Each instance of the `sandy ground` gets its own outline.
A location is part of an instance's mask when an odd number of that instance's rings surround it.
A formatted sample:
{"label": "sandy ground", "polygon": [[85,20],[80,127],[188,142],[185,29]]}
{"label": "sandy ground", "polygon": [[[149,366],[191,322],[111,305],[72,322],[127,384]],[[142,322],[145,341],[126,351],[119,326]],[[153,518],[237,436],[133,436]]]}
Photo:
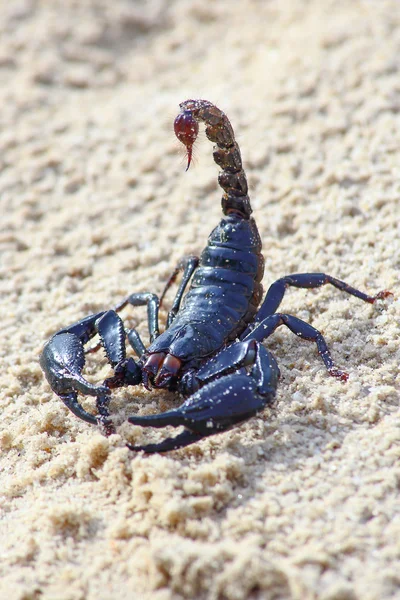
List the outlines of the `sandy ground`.
{"label": "sandy ground", "polygon": [[[0,598],[17,600],[256,599],[386,600],[400,597],[399,421],[399,283],[400,7],[397,1],[162,1],[139,2],[96,0],[56,2],[2,1],[0,8],[1,369]],[[328,286],[318,291],[290,290],[281,308],[310,322],[325,333],[336,361],[351,374],[347,385],[329,378],[313,346],[280,329],[267,344],[278,358],[282,373],[276,405],[235,430],[167,455],[136,456],[124,447],[124,439],[138,444],[162,439],[165,433],[128,426],[126,416],[161,411],[177,402],[171,394],[133,389],[116,392],[111,406],[119,431],[109,439],[68,412],[44,380],[37,360],[44,342],[58,329],[115,303],[132,291],[160,291],[181,255],[200,252],[220,216],[220,197],[210,145],[203,134],[196,147],[196,162],[188,174],[170,127],[179,103],[188,97],[205,97],[229,114],[241,146],[266,257],[265,286],[284,274],[323,270],[371,293],[390,288],[395,296],[371,307]],[[98,382],[111,374],[100,352],[88,361],[87,376]],[[145,309],[125,310],[125,320],[146,335]]]}

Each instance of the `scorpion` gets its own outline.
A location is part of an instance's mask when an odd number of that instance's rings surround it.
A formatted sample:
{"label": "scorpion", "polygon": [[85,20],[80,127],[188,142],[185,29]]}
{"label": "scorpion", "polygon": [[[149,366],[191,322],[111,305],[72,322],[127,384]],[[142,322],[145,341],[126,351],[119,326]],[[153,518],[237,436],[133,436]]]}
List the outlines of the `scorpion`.
{"label": "scorpion", "polygon": [[[228,117],[210,101],[201,100],[184,100],[174,123],[175,134],[187,151],[187,170],[191,163],[193,145],[198,135],[200,122],[204,122],[206,137],[214,144],[213,159],[220,168],[218,182],[222,189],[222,219],[209,236],[207,244],[200,257],[190,256],[183,258],[171,275],[160,298],[152,292],[133,293],[112,309],[95,313],[57,332],[45,345],[40,360],[41,366],[52,389],[75,415],[87,423],[100,425],[107,436],[115,431],[108,409],[112,388],[142,384],[148,389],[161,388],[177,392],[186,399],[179,407],[159,414],[129,416],[130,423],[144,427],[185,427],[176,437],[168,437],[159,443],[140,445],[126,444],[132,450],[148,453],[165,452],[187,446],[208,436],[225,431],[251,418],[274,401],[280,373],[275,357],[262,343],[279,327],[283,325],[300,338],[314,342],[329,374],[342,381],[347,381],[348,374],[336,367],[322,333],[309,324],[293,315],[276,312],[288,287],[303,288],[318,288],[327,284],[371,304],[390,295],[387,289],[371,296],[325,273],[306,273],[283,276],[270,286],[262,302],[264,265],[261,240],[251,208],[246,177],[242,164],[241,153]],[[84,345],[97,334],[100,342],[87,353],[102,347],[114,373],[100,385],[91,384],[82,374],[85,361]],[[118,313],[128,305],[146,306],[150,344],[147,349],[136,329],[126,329]],[[182,271],[182,277],[168,315],[165,331],[160,333],[158,312],[166,293]],[[78,393],[96,397],[96,415],[87,412],[78,401]],[[138,358],[126,357],[126,338]]]}

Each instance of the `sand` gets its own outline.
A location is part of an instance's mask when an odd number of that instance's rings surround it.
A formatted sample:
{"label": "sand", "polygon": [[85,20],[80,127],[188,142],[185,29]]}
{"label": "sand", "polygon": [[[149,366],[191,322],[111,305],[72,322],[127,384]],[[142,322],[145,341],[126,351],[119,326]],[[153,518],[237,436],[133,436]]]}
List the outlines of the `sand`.
{"label": "sand", "polygon": [[[0,4],[0,205],[1,209],[0,480],[0,600],[177,600],[187,598],[222,600],[384,600],[400,598],[399,405],[399,282],[400,8],[397,1],[172,1],[133,2],[97,0],[54,2],[27,0]],[[322,270],[372,294],[388,288],[394,296],[371,306],[327,286],[317,291],[289,290],[281,309],[306,320],[324,332],[336,362],[351,375],[345,384],[328,376],[314,346],[281,329],[267,342],[279,361],[282,375],[275,406],[234,430],[166,455],[134,455],[124,444],[160,441],[166,433],[128,425],[129,414],[149,414],[174,406],[180,400],[168,393],[132,388],[115,392],[111,408],[118,430],[110,439],[70,414],[46,383],[37,360],[44,343],[54,332],[91,313],[110,307],[133,291],[160,291],[181,256],[200,252],[220,216],[220,196],[210,144],[202,133],[195,149],[195,164],[185,173],[185,160],[170,128],[181,100],[199,96],[215,102],[230,117],[241,147],[266,260],[265,287],[284,274]],[[88,358],[87,377],[100,382],[111,373],[101,352]],[[125,324],[138,327],[147,343],[145,309],[125,309]],[[94,410],[93,399],[81,399],[88,410]]]}

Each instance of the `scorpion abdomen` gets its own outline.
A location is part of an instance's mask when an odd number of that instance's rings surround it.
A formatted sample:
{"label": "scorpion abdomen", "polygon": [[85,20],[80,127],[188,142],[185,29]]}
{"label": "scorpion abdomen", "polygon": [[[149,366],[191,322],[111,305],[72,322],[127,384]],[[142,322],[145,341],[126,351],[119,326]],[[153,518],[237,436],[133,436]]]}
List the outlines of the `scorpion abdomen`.
{"label": "scorpion abdomen", "polygon": [[[244,330],[256,312],[263,293],[261,282],[264,270],[264,260],[260,252],[261,243],[256,225],[252,219],[246,220],[234,213],[223,218],[210,236],[208,244],[202,253],[199,264],[193,276],[191,286],[173,323],[149,348],[149,353],[166,352],[182,360],[203,358],[213,353],[227,342],[239,336]],[[192,351],[196,347],[196,357]]]}
{"label": "scorpion abdomen", "polygon": [[231,213],[223,218],[210,234],[208,241],[208,245],[230,248],[247,252],[257,255],[261,254],[262,244],[258,230],[254,218],[246,219],[234,213]]}
{"label": "scorpion abdomen", "polygon": [[210,245],[203,250],[201,255],[200,262],[203,266],[210,266],[228,268],[238,272],[248,274],[258,279],[258,275],[263,266],[263,260],[262,255],[258,255],[231,248],[218,247]]}

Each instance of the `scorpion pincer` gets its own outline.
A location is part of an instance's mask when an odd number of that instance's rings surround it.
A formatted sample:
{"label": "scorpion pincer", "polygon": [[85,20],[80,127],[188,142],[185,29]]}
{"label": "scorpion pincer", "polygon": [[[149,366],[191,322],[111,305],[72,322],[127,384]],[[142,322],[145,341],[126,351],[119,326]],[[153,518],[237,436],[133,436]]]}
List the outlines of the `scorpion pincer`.
{"label": "scorpion pincer", "polygon": [[[283,277],[271,285],[261,305],[264,261],[261,251],[262,243],[252,213],[241,155],[231,124],[226,115],[212,103],[204,100],[188,100],[180,104],[181,111],[174,123],[175,135],[186,146],[189,168],[200,121],[204,123],[207,138],[214,143],[213,159],[221,169],[217,180],[223,191],[222,202],[223,218],[209,236],[207,245],[199,258],[192,256],[184,258],[173,272],[160,299],[152,292],[133,293],[111,310],[101,311],[57,332],[45,345],[40,360],[43,371],[52,389],[75,415],[88,423],[101,425],[107,436],[114,431],[108,408],[111,390],[116,387],[143,384],[147,389],[163,388],[177,392],[187,398],[180,407],[160,414],[130,417],[128,422],[145,427],[184,426],[183,431],[174,438],[167,438],[160,443],[137,446],[128,445],[131,450],[153,453],[181,448],[208,436],[225,431],[257,414],[274,400],[280,372],[275,358],[262,344],[279,326],[284,325],[300,338],[315,342],[319,353],[330,375],[346,382],[348,375],[335,367],[323,335],[314,327],[294,316],[276,312],[288,287],[315,288],[328,284],[371,304],[391,294],[386,290],[370,296],[337,279],[323,273],[295,274]],[[100,385],[92,385],[82,375],[85,359],[84,345],[97,334],[114,373]],[[126,330],[118,313],[127,305],[147,307],[150,345],[147,349],[135,329]],[[182,278],[170,310],[165,331],[160,334],[158,319],[159,307],[167,290],[181,271]],[[97,416],[85,411],[78,400],[78,392],[96,397]],[[137,360],[126,356],[126,337],[137,356]]]}

